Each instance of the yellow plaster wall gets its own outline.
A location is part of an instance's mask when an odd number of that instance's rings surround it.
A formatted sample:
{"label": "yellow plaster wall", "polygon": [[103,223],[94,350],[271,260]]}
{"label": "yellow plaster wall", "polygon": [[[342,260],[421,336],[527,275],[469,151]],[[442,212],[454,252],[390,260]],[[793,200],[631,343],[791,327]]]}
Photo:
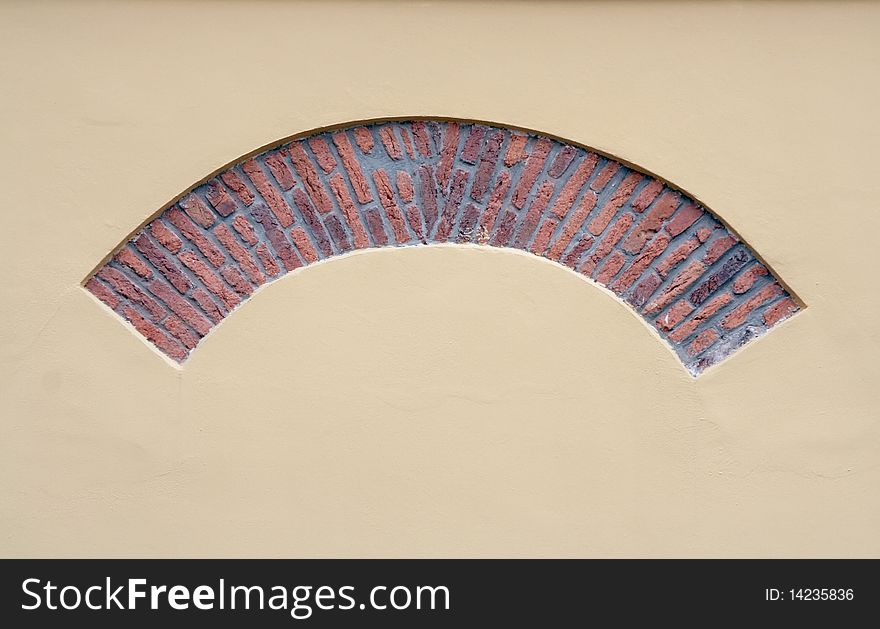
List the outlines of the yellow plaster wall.
{"label": "yellow plaster wall", "polygon": [[[0,3],[0,174],[2,201],[0,236],[0,556],[880,556],[880,417],[877,265],[878,199],[880,5],[847,3],[227,2]],[[667,178],[704,201],[762,255],[808,306],[805,311],[694,381],[645,326],[609,295],[551,263],[517,253],[454,247],[361,253],[298,272],[265,289],[210,335],[181,371],[172,367],[78,286],[95,264],[143,219],[207,173],[262,145],[309,129],[358,119],[435,114],[534,128],[607,151]]]}

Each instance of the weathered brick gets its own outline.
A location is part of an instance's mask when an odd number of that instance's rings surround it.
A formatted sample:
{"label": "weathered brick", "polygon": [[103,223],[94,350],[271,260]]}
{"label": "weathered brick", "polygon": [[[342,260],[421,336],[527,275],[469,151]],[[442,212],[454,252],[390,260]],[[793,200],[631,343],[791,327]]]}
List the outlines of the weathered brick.
{"label": "weathered brick", "polygon": [[91,277],[85,284],[85,288],[101,301],[112,309],[116,309],[120,302],[119,298],[106,286],[95,277]]}
{"label": "weathered brick", "polygon": [[219,224],[213,231],[215,236],[231,256],[248,276],[253,283],[259,285],[263,284],[266,278],[260,270],[256,262],[248,251],[238,242],[228,226],[224,224]]}
{"label": "weathered brick", "polygon": [[135,309],[129,306],[123,306],[123,315],[143,337],[152,343],[164,353],[178,362],[183,360],[187,356],[187,352],[178,342],[174,340],[165,332],[142,317]]}
{"label": "weathered brick", "polygon": [[477,222],[479,215],[479,211],[472,203],[468,203],[463,212],[461,220],[458,227],[457,241],[461,243],[468,242],[472,242],[476,234]]}
{"label": "weathered brick", "polygon": [[192,328],[195,332],[201,336],[206,335],[212,326],[211,322],[201,315],[191,303],[174,291],[171,287],[154,278],[148,285],[149,290],[157,297],[173,312]]}
{"label": "weathered brick", "polygon": [[220,175],[221,180],[230,188],[246,206],[250,206],[254,200],[254,196],[244,182],[234,170],[230,169]]}
{"label": "weathered brick", "polygon": [[336,174],[331,178],[329,183],[342,213],[353,235],[354,243],[355,248],[359,249],[369,247],[369,240],[365,228],[354,204],[349,194],[347,186],[342,175]]}
{"label": "weathered brick", "polygon": [[790,297],[786,297],[766,309],[763,314],[763,321],[767,327],[771,327],[777,323],[789,317],[799,309],[797,304]]}
{"label": "weathered brick", "polygon": [[227,308],[231,310],[239,304],[240,300],[237,295],[224,284],[223,280],[194,253],[190,251],[184,251],[177,255],[182,263],[193,272],[207,289],[221,300]]}
{"label": "weathered brick", "polygon": [[503,171],[498,176],[486,207],[482,215],[480,223],[481,227],[481,232],[484,236],[486,242],[489,236],[493,231],[498,213],[502,205],[504,199],[509,189],[511,181],[510,175],[507,171]]}
{"label": "weathered brick", "polygon": [[286,228],[293,223],[293,215],[290,207],[282,195],[268,179],[255,160],[251,159],[242,164],[242,168],[248,176],[255,187],[282,226]]}
{"label": "weathered brick", "polygon": [[236,267],[227,265],[220,268],[220,272],[223,278],[235,291],[239,295],[243,297],[251,295],[253,291],[253,287],[244,277]]}
{"label": "weathered brick", "polygon": [[336,147],[356,197],[360,203],[369,203],[372,199],[372,195],[370,191],[368,183],[361,169],[359,161],[355,157],[353,149],[347,135],[343,132],[337,132],[332,135],[333,142]]}
{"label": "weathered brick", "polygon": [[626,299],[634,308],[641,308],[655,292],[662,282],[658,274],[654,272],[650,272],[635,288]]}
{"label": "weathered brick", "polygon": [[332,203],[310,159],[303,146],[299,142],[291,145],[288,151],[296,171],[302,181],[308,196],[321,213],[327,213],[332,211],[333,207]]}
{"label": "weathered brick", "polygon": [[[285,191],[289,190],[296,185],[296,181],[290,169],[284,160],[282,152],[274,151],[265,155],[263,159],[279,186]],[[292,146],[300,146],[299,143]]]}
{"label": "weathered brick", "polygon": [[132,250],[130,244],[118,251],[114,258],[116,261],[130,269],[143,279],[147,279],[151,278],[153,274],[149,266],[140,259]]}
{"label": "weathered brick", "polygon": [[352,246],[347,234],[338,216],[332,214],[325,219],[324,224],[332,240],[335,244],[338,251],[343,252],[347,252],[351,250]]}
{"label": "weathered brick", "polygon": [[564,146],[557,154],[548,170],[548,175],[553,178],[558,178],[564,174],[576,156],[578,151],[573,146]]}
{"label": "weathered brick", "polygon": [[414,205],[408,205],[405,211],[410,228],[416,236],[419,241],[425,242],[425,232],[421,213],[418,207]]}
{"label": "weathered brick", "polygon": [[218,266],[225,261],[225,257],[218,247],[206,237],[204,233],[181,212],[174,208],[170,208],[165,214],[169,220],[185,238],[194,244],[199,250],[214,266]]}
{"label": "weathered brick", "polygon": [[755,263],[736,278],[733,285],[733,293],[740,294],[746,292],[752,287],[759,277],[767,275],[768,273],[767,269],[759,263]]}
{"label": "weathered brick", "polygon": [[414,197],[414,189],[412,180],[408,172],[404,171],[397,171],[396,176],[396,181],[398,193],[404,203],[411,203]]}
{"label": "weathered brick", "polygon": [[135,239],[134,244],[135,248],[181,293],[185,293],[190,289],[191,284],[185,275],[175,262],[161,251],[157,245],[153,243],[146,234],[143,233]]}
{"label": "weathered brick", "polygon": [[561,233],[552,244],[548,253],[548,257],[558,261],[576,234],[582,227],[588,216],[595,206],[597,199],[597,195],[593,192],[588,190],[582,198],[575,212],[571,214],[567,221],[564,225]]}
{"label": "weathered brick", "polygon": [[634,217],[633,213],[626,213],[620,217],[608,231],[600,242],[595,251],[588,257],[580,271],[586,275],[591,275],[599,262],[609,255],[633,223]]}
{"label": "weathered brick", "polygon": [[235,202],[226,190],[222,183],[219,180],[215,179],[208,182],[208,187],[206,191],[206,197],[217,213],[224,217],[228,216],[236,210],[236,206]]}
{"label": "weathered brick", "polygon": [[720,310],[726,306],[733,300],[733,296],[729,293],[723,293],[710,301],[690,319],[675,329],[669,334],[669,338],[674,342],[679,343],[688,337]]}
{"label": "weathered brick", "polygon": [[214,213],[194,194],[190,194],[179,201],[178,204],[194,222],[206,229],[214,225],[216,221]]}
{"label": "weathered brick", "polygon": [[743,324],[753,310],[762,304],[784,292],[780,286],[774,282],[763,287],[745,301],[736,307],[721,320],[721,327],[726,330],[733,329]]}
{"label": "weathered brick", "polygon": [[337,163],[327,142],[322,136],[314,136],[307,140],[318,164],[323,171],[328,174],[336,167]]}
{"label": "weathered brick", "polygon": [[358,127],[353,130],[353,134],[355,138],[355,141],[362,152],[368,154],[374,149],[374,140],[371,132],[368,128],[362,127]]}
{"label": "weathered brick", "polygon": [[543,221],[533,242],[530,248],[531,252],[537,255],[543,255],[548,248],[550,239],[558,223],[559,222],[555,219],[548,217]]}
{"label": "weathered brick", "polygon": [[[280,227],[276,217],[263,204],[257,204],[251,210],[255,220],[262,225],[264,232],[275,253],[279,258],[287,271],[294,270],[302,265],[288,240]],[[259,257],[260,252],[258,248],[257,252]]]}
{"label": "weathered brick", "polygon": [[737,239],[730,235],[720,237],[711,242],[707,247],[703,258],[703,262],[708,265],[710,265],[717,261],[725,253],[737,243]]}
{"label": "weathered brick", "polygon": [[677,247],[660,261],[654,268],[662,278],[666,278],[669,272],[685,260],[702,244],[698,238],[694,237],[689,239]]}
{"label": "weathered brick", "polygon": [[591,189],[596,192],[601,192],[614,175],[617,173],[621,166],[617,161],[608,161],[590,185]]}
{"label": "weathered brick", "polygon": [[606,285],[613,279],[622,268],[625,263],[626,259],[625,255],[618,250],[612,253],[606,260],[600,269],[596,272],[595,277],[596,281],[601,284]]}
{"label": "weathered brick", "polygon": [[481,156],[474,179],[471,192],[471,198],[477,201],[481,201],[488,189],[491,177],[495,169],[504,137],[503,132],[499,131],[490,135],[487,141],[486,146]]}
{"label": "weathered brick", "polygon": [[199,307],[214,324],[218,323],[228,314],[228,310],[213,299],[207,291],[200,287],[195,287],[191,294],[193,300],[197,303]]}
{"label": "weathered brick", "polygon": [[419,191],[422,211],[424,215],[426,234],[431,234],[438,217],[437,192],[434,181],[434,176],[432,170],[429,166],[421,166],[418,171],[419,177]]}
{"label": "weathered brick", "polygon": [[445,126],[445,131],[443,140],[443,144],[437,169],[436,177],[441,191],[445,191],[451,176],[454,163],[456,156],[460,134],[460,127],[456,122],[451,122]]}
{"label": "weathered brick", "polygon": [[657,319],[656,322],[658,329],[668,332],[681,322],[694,310],[694,306],[685,300],[679,300],[666,311],[664,315]]}
{"label": "weathered brick", "polygon": [[431,157],[430,141],[426,130],[424,122],[418,121],[413,122],[411,127],[417,151],[424,157]]}
{"label": "weathered brick", "polygon": [[492,239],[491,243],[493,246],[506,247],[509,243],[512,236],[515,223],[517,218],[516,213],[510,210],[506,210],[502,217],[497,231]]}
{"label": "weathered brick", "polygon": [[628,289],[644,272],[654,261],[657,257],[663,253],[670,243],[670,238],[667,234],[661,233],[651,241],[633,261],[620,277],[615,281],[611,288],[615,292],[619,294]]}
{"label": "weathered brick", "polygon": [[308,196],[298,188],[293,191],[294,202],[299,210],[303,220],[311,232],[320,252],[327,258],[333,254],[329,238],[317,214],[312,205]]}
{"label": "weathered brick", "polygon": [[639,252],[647,241],[651,239],[662,228],[663,224],[673,213],[681,201],[680,197],[677,193],[667,192],[657,201],[638,223],[632,233],[628,236],[623,245],[623,250],[634,254]]}
{"label": "weathered brick", "polygon": [[527,143],[528,137],[524,135],[514,133],[511,135],[504,161],[504,165],[509,168],[513,166],[526,158],[525,148]]}
{"label": "weathered brick", "polygon": [[280,268],[265,243],[261,243],[256,247],[255,251],[263,266],[267,275],[274,277],[280,273]]}
{"label": "weathered brick", "polygon": [[632,208],[637,212],[642,212],[652,203],[662,190],[664,186],[663,182],[655,179],[650,181],[638,194],[632,204]]}
{"label": "weathered brick", "polygon": [[[572,175],[568,178],[563,187],[551,210],[551,211],[558,219],[563,219],[571,208],[577,196],[582,189],[593,172],[598,161],[598,157],[594,154],[590,153],[581,161]],[[587,196],[596,196],[588,191]]]}
{"label": "weathered brick", "polygon": [[748,263],[751,257],[746,250],[740,249],[728,258],[721,266],[718,270],[713,273],[692,292],[690,296],[690,301],[695,305],[700,305],[712,293],[727,282],[731,277]]}
{"label": "weathered brick", "polygon": [[513,247],[523,249],[531,239],[536,229],[541,216],[546,208],[550,199],[554,192],[554,184],[549,181],[545,181],[541,186],[536,194],[528,211],[521,224],[516,236]]}
{"label": "weathered brick", "polygon": [[233,227],[245,243],[251,246],[257,244],[258,239],[251,223],[242,214],[235,217],[232,223]]}
{"label": "weathered brick", "polygon": [[440,220],[438,227],[434,235],[434,240],[438,242],[445,242],[448,237],[455,222],[468,179],[468,172],[458,168],[455,173]]}
{"label": "weathered brick", "polygon": [[475,164],[479,155],[485,133],[485,128],[475,125],[471,129],[463,148],[460,159],[464,162],[470,164]]}
{"label": "weathered brick", "polygon": [[306,233],[300,226],[292,228],[290,236],[301,257],[308,263],[315,263],[319,258],[318,254],[314,248]]}
{"label": "weathered brick", "polygon": [[162,322],[163,327],[175,338],[189,350],[193,349],[198,343],[198,337],[192,333],[182,320],[175,315],[171,314]]}
{"label": "weathered brick", "polygon": [[612,220],[620,208],[626,204],[642,177],[640,173],[630,172],[623,180],[608,200],[602,206],[597,213],[594,219],[590,222],[589,227],[590,232],[597,236],[601,234]]}
{"label": "weathered brick", "polygon": [[401,210],[396,201],[394,191],[390,179],[385,171],[381,169],[378,169],[373,172],[373,178],[380,203],[384,209],[395,236],[396,241],[400,244],[407,242],[410,238]]}
{"label": "weathered brick", "polygon": [[381,217],[377,208],[367,208],[364,212],[369,230],[373,238],[373,241],[376,246],[384,246],[388,244],[388,238]]}
{"label": "weathered brick", "polygon": [[705,265],[699,261],[693,261],[686,266],[656,298],[645,307],[644,312],[647,314],[653,314],[663,309],[672,301],[679,296],[694,282],[701,277],[705,270]]}
{"label": "weathered brick", "polygon": [[670,236],[674,237],[684,232],[700,218],[704,215],[703,210],[694,204],[689,202],[682,205],[682,206],[671,220],[666,224],[665,229]]}
{"label": "weathered brick", "polygon": [[378,133],[387,154],[391,159],[396,161],[402,159],[403,154],[394,132],[393,127],[389,125],[385,125],[378,128]]}
{"label": "weathered brick", "polygon": [[581,258],[584,254],[593,245],[593,238],[587,234],[581,236],[576,244],[568,254],[562,259],[562,264],[576,270]]}
{"label": "weathered brick", "polygon": [[518,209],[524,207],[527,198],[543,168],[547,157],[552,146],[551,141],[545,138],[540,138],[535,143],[526,163],[520,178],[515,188],[512,199],[512,204]]}
{"label": "weathered brick", "polygon": [[164,223],[161,219],[155,219],[150,225],[150,233],[160,244],[172,253],[177,253],[182,247],[182,242]]}
{"label": "weathered brick", "polygon": [[399,133],[404,145],[407,154],[410,160],[415,159],[415,155],[413,149],[412,143],[409,135],[406,129],[401,127],[396,127],[397,132]]}
{"label": "weathered brick", "polygon": [[714,329],[708,329],[698,335],[688,347],[688,352],[691,357],[696,356],[710,347],[718,338],[718,332]]}

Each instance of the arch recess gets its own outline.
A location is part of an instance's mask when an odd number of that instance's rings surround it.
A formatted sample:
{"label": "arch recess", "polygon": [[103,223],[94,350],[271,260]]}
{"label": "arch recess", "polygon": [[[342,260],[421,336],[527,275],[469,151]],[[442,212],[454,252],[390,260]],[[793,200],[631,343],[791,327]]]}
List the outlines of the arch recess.
{"label": "arch recess", "polygon": [[236,162],[179,198],[129,237],[85,281],[83,286],[171,359],[182,363],[208,332],[258,288],[298,268],[357,249],[460,243],[517,248],[558,262],[610,289],[649,323],[669,343],[692,374],[699,373],[801,309],[801,305],[751,249],[703,205],[663,181],[606,155],[540,134],[475,123],[446,120],[409,120],[363,124],[312,134]]}

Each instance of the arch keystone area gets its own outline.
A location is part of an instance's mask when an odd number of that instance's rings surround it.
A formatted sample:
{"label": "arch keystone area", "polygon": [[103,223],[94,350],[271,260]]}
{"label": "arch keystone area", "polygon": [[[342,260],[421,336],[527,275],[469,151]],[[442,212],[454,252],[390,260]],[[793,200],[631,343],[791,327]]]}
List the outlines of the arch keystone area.
{"label": "arch keystone area", "polygon": [[514,248],[553,260],[612,290],[667,341],[694,376],[797,312],[803,306],[746,244],[700,203],[659,179],[603,154],[539,134],[464,121],[412,120],[363,124],[309,135],[236,162],[187,193],[136,231],[85,281],[83,286],[171,359],[182,363],[210,330],[261,286],[301,267],[358,249],[458,243]]}

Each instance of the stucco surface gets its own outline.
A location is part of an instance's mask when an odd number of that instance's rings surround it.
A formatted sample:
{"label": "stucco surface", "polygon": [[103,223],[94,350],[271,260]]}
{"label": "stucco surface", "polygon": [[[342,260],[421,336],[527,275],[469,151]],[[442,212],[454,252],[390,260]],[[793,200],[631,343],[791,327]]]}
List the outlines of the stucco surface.
{"label": "stucco surface", "polygon": [[[0,124],[3,203],[0,249],[0,553],[4,556],[880,556],[880,429],[875,236],[880,228],[876,169],[880,6],[838,3],[252,3],[74,3],[0,4]],[[213,332],[181,370],[174,368],[80,287],[80,282],[119,241],[180,192],[228,162],[278,139],[326,125],[388,116],[452,116],[536,129],[617,155],[681,186],[726,219],[806,303],[807,309],[695,381],[650,330],[610,295],[554,264],[512,252],[450,247],[365,252],[296,272],[262,291]]]}

